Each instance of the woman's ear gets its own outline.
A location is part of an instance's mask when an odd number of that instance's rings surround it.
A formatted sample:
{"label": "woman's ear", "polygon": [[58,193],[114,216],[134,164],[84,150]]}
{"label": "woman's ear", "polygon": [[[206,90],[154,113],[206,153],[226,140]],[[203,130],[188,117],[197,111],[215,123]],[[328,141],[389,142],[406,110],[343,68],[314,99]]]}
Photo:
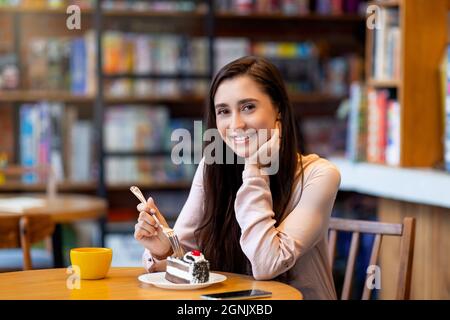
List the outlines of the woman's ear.
{"label": "woman's ear", "polygon": [[279,130],[279,136],[281,139],[282,126],[281,119],[277,119],[275,124],[275,128]]}

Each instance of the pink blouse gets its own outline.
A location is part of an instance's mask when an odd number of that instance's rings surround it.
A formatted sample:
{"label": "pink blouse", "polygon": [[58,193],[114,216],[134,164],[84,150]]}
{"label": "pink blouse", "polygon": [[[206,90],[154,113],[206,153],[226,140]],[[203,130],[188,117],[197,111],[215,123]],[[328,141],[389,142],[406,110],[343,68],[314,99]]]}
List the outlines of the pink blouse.
{"label": "pink blouse", "polygon": [[[340,183],[340,172],[331,162],[312,154],[302,157],[304,172],[304,184],[302,193],[299,165],[296,173],[293,192],[285,213],[279,226],[274,228],[275,222],[268,176],[261,174],[258,168],[249,165],[243,172],[243,183],[236,195],[235,206],[236,218],[241,228],[240,246],[251,263],[253,277],[257,280],[267,280],[272,279],[290,270],[288,283],[301,291],[305,299],[337,299],[327,252],[327,234],[330,215]],[[202,159],[195,174],[189,196],[175,224],[174,229],[186,250],[198,249],[193,235],[203,216],[203,170],[204,164]],[[152,258],[150,252],[146,249],[143,256],[144,267],[150,272],[165,270],[165,260],[161,261]]]}

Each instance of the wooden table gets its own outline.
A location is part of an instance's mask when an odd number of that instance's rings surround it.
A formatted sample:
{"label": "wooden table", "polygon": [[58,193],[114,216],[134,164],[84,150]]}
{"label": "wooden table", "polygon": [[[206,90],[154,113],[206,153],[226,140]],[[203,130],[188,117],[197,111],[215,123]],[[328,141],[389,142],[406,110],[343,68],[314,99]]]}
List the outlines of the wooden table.
{"label": "wooden table", "polygon": [[0,273],[0,300],[21,300],[25,299],[66,300],[70,299],[83,300],[87,299],[92,300],[160,300],[201,299],[199,295],[208,293],[254,289],[266,290],[273,293],[270,299],[285,300],[302,300],[302,294],[296,289],[286,284],[275,281],[256,281],[252,277],[229,273],[221,273],[227,276],[227,280],[221,283],[215,284],[205,288],[196,290],[175,290],[161,289],[148,284],[142,283],[138,280],[138,276],[145,273],[144,268],[111,268],[106,278],[101,280],[81,280],[81,289],[67,289],[67,280],[70,275],[66,273],[66,269],[51,269]]}
{"label": "wooden table", "polygon": [[19,213],[5,210],[0,211],[0,215],[5,214],[9,216],[15,215],[32,214],[47,214],[51,216],[56,223],[68,223],[86,219],[97,219],[104,215],[106,211],[107,205],[106,201],[101,198],[92,196],[73,194],[58,194],[54,199],[47,199],[46,195],[41,193],[34,194],[24,194],[1,194],[0,198],[28,197],[45,200],[45,206],[26,209]]}
{"label": "wooden table", "polygon": [[25,209],[19,213],[13,211],[1,210],[0,215],[6,215],[11,216],[16,215],[20,216],[25,214],[29,215],[34,214],[46,214],[50,215],[56,224],[55,231],[52,238],[53,242],[53,247],[54,263],[55,267],[63,267],[62,240],[62,236],[61,223],[69,223],[82,220],[100,220],[106,215],[107,203],[104,199],[98,197],[74,194],[58,194],[54,199],[47,199],[46,195],[42,193],[24,194],[2,194],[0,198],[30,197],[45,200],[45,204],[41,207]]}

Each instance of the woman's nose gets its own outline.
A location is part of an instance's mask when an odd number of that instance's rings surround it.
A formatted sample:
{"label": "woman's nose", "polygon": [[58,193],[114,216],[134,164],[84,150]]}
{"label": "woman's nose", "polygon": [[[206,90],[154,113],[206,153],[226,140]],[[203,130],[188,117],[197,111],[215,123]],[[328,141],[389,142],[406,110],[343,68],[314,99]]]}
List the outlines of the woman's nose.
{"label": "woman's nose", "polygon": [[234,113],[231,120],[230,126],[229,128],[233,130],[239,129],[243,129],[245,127],[245,123],[239,113]]}

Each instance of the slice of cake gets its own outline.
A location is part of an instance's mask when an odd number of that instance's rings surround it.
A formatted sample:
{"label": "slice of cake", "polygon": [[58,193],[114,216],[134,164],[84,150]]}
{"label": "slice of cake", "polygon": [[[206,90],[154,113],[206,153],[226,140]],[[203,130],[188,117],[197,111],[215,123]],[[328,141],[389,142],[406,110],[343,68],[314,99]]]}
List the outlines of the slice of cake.
{"label": "slice of cake", "polygon": [[205,259],[204,255],[198,250],[193,250],[193,251],[186,253],[182,258],[178,258],[170,256],[167,259],[167,264],[165,276],[165,279],[171,282],[176,283],[189,283],[187,284],[204,283],[209,280],[209,261]]}

